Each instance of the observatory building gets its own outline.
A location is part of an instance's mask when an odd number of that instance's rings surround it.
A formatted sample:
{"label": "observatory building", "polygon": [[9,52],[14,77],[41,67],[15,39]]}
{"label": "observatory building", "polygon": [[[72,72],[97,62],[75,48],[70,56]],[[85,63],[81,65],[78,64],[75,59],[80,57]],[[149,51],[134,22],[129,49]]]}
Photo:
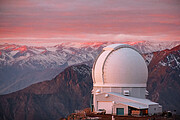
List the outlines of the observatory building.
{"label": "observatory building", "polygon": [[146,99],[146,95],[148,95],[148,91],[146,91],[146,86],[148,75],[148,70],[145,61],[139,52],[133,47],[129,45],[121,44],[113,44],[104,48],[95,61],[92,70],[93,86],[91,102],[91,107],[92,111],[96,112],[103,109],[106,110],[106,114],[123,115],[130,115],[134,114],[145,115],[150,115],[160,113],[162,112],[162,108],[159,104]]}

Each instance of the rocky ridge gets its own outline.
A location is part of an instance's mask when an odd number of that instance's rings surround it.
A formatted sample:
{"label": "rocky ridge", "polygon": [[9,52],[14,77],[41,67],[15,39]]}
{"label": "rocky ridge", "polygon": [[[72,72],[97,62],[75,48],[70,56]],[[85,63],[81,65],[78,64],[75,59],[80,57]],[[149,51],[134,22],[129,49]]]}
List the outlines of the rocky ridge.
{"label": "rocky ridge", "polygon": [[92,85],[91,72],[90,67],[89,67],[85,65],[80,65],[78,66],[73,66],[66,69],[61,73],[51,80],[38,83],[30,86],[22,90],[6,95],[1,95],[0,98],[0,119],[3,120],[56,120],[67,115],[71,113],[75,110],[79,110],[84,108],[89,107],[90,91],[91,93]]}

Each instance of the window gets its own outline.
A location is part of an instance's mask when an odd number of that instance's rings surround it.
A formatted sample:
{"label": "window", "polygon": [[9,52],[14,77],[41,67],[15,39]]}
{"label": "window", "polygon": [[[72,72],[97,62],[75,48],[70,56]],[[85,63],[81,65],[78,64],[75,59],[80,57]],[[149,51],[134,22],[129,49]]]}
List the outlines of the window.
{"label": "window", "polygon": [[130,94],[129,90],[124,90],[124,94],[125,96],[129,96]]}
{"label": "window", "polygon": [[94,111],[93,98],[93,96],[95,95],[91,94],[90,105],[91,111],[93,112]]}

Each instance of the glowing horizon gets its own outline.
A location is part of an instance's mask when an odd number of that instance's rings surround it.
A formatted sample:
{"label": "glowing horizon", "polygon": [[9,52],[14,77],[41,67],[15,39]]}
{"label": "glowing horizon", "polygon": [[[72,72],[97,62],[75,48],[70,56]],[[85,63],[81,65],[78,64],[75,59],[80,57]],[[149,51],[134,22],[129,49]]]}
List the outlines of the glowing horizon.
{"label": "glowing horizon", "polygon": [[35,46],[39,44],[46,45],[55,45],[59,43],[66,42],[117,42],[125,42],[142,41],[160,42],[176,41],[180,41],[176,39],[167,40],[164,38],[168,36],[141,36],[133,35],[117,34],[119,35],[107,34],[98,35],[92,34],[87,34],[85,35],[73,36],[69,35],[65,36],[50,38],[33,38],[35,37],[28,38],[24,37],[26,38],[19,37],[15,38],[0,38],[0,44],[10,43],[13,44],[30,45],[31,45]]}

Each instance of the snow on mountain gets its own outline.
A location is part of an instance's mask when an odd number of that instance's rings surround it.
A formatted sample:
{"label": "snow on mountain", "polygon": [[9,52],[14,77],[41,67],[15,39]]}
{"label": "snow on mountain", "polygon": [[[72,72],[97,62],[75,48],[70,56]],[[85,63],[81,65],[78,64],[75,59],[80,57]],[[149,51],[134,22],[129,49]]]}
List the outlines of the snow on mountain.
{"label": "snow on mountain", "polygon": [[[21,89],[30,85],[34,83],[50,79],[52,79],[55,75],[69,66],[77,64],[81,64],[83,63],[92,66],[94,60],[97,56],[102,50],[102,48],[106,46],[115,42],[67,42],[63,43],[59,43],[58,45],[52,46],[43,47],[19,45],[11,44],[6,44],[0,45],[0,94],[9,93]],[[178,45],[180,45],[180,41],[168,42],[161,42],[155,43],[157,42],[139,41],[134,42],[122,42],[122,43],[131,45],[138,49],[141,53],[146,53],[145,58],[148,65],[151,61],[153,57],[152,52],[159,51],[166,49],[170,49]]]}
{"label": "snow on mountain", "polygon": [[138,42],[137,44],[133,44],[134,48],[135,47],[143,53],[153,53],[151,52],[161,51],[167,49],[171,49],[176,46],[180,45],[180,41],[169,41],[163,42],[165,41],[161,42],[153,42],[145,41],[147,42],[143,41],[145,42]]}
{"label": "snow on mountain", "polygon": [[57,65],[62,65],[67,63],[69,67],[69,65],[77,64],[83,62],[91,60],[93,60],[104,45],[104,43],[90,43],[92,44],[84,43],[63,43],[55,46],[43,47],[39,47],[12,45],[7,44],[3,45],[1,45],[0,49],[1,53],[0,60],[1,68],[4,66],[10,66],[14,64],[16,64],[22,67],[26,67],[38,69],[49,68],[53,68],[59,66]]}
{"label": "snow on mountain", "polygon": [[83,63],[87,64],[91,66],[98,53],[100,52],[105,44],[103,43],[90,43],[92,44],[86,43],[62,43],[55,46],[43,47],[28,46],[12,45],[8,44],[0,45],[0,52],[2,53],[0,56],[0,94],[5,94],[16,91],[20,89],[24,88],[32,84],[46,80],[52,79],[57,74],[62,71],[69,66],[76,64],[80,64]]}
{"label": "snow on mountain", "polygon": [[[37,69],[52,68],[54,68],[60,65],[67,64],[68,64],[68,66],[92,60],[94,60],[103,47],[108,45],[113,43],[109,42],[96,42],[82,43],[74,42],[74,43],[67,42],[65,43],[61,43],[55,46],[43,47],[24,46],[16,45],[12,45],[8,44],[0,45],[0,53],[1,51],[0,60],[0,67],[6,66],[10,66],[14,64],[18,64],[21,68],[26,67]],[[143,53],[151,53],[155,51],[160,51],[168,48],[170,49],[175,46],[179,44],[180,44],[180,42],[176,41],[177,42],[164,42],[158,43],[154,42],[138,41],[136,42],[124,42],[124,43],[132,45],[137,48],[137,49]]]}
{"label": "snow on mountain", "polygon": [[[163,66],[167,66],[171,68],[172,69],[177,70],[175,69],[180,70],[180,52],[179,48],[180,50],[180,46],[178,46],[176,47],[171,50],[175,50],[172,52],[168,50],[164,53],[165,55],[168,54],[164,59],[159,62],[159,64]],[[174,52],[175,51],[177,52]]]}
{"label": "snow on mountain", "polygon": [[149,65],[153,57],[153,53],[148,53],[143,56],[146,61],[146,64]]}

